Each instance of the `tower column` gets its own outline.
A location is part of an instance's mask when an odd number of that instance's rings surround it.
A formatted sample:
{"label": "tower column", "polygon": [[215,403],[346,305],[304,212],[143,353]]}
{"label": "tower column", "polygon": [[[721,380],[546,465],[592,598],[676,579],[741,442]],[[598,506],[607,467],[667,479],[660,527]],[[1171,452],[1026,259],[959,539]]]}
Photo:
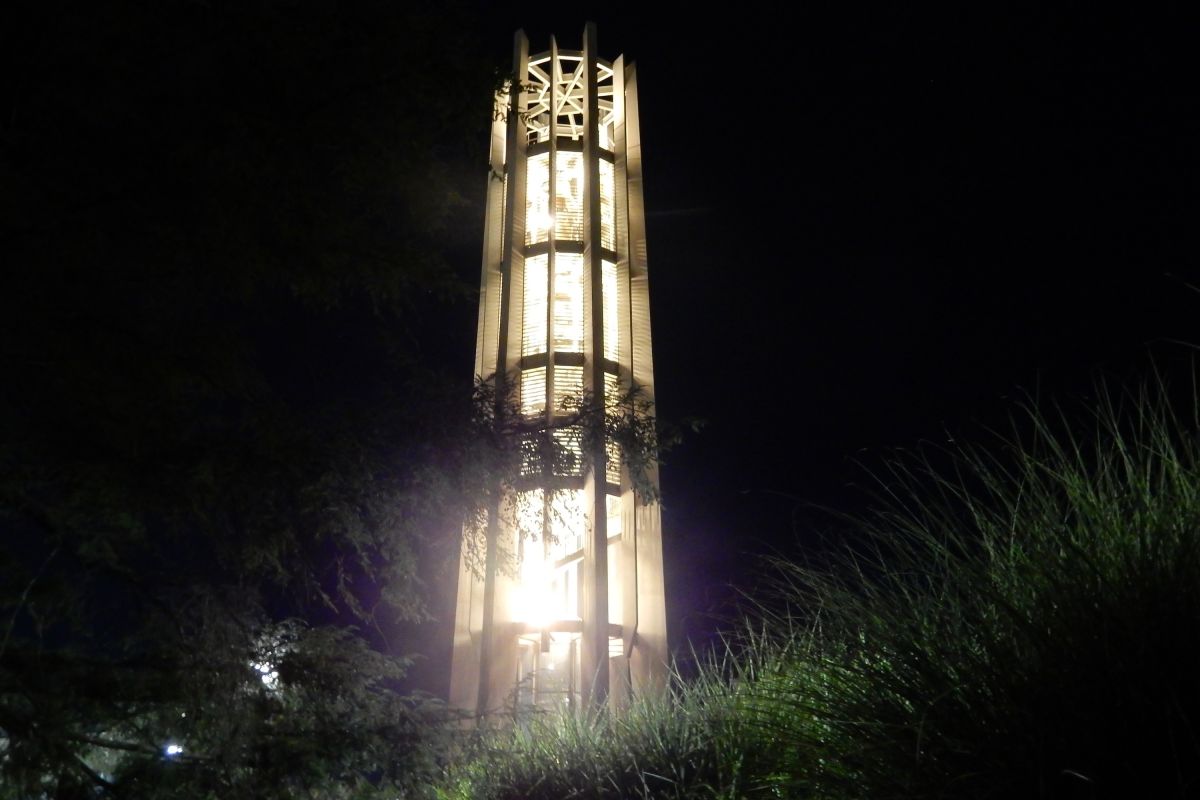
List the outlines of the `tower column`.
{"label": "tower column", "polygon": [[[640,153],[632,63],[599,59],[595,25],[586,25],[580,51],[565,50],[551,37],[548,51],[531,55],[523,32],[515,36],[513,62],[516,82],[498,104],[505,121],[493,124],[476,364],[477,380],[495,383],[498,415],[510,412],[506,402],[514,400],[530,437],[572,457],[540,460],[531,448],[521,474],[497,489],[483,531],[468,529],[460,573],[450,701],[484,715],[603,704],[666,681],[666,635],[658,504],[637,493],[599,414],[575,415],[572,406],[615,405],[621,390],[639,386],[653,396],[641,189]],[[601,425],[585,435],[583,425]]]}
{"label": "tower column", "polygon": [[[584,178],[583,224],[584,228],[584,269],[588,276],[589,290],[585,296],[586,343],[585,395],[600,404],[605,403],[603,352],[603,296],[600,191],[600,159],[598,145],[597,40],[595,24],[589,23],[585,26],[583,56],[584,77],[583,130],[582,135]],[[591,529],[584,550],[584,596],[587,612],[583,618],[583,669],[592,702],[598,704],[606,701],[609,691],[608,647],[609,621],[608,549],[605,467],[606,456],[604,439],[593,436],[593,445],[585,457],[588,464],[587,495],[591,503]]]}

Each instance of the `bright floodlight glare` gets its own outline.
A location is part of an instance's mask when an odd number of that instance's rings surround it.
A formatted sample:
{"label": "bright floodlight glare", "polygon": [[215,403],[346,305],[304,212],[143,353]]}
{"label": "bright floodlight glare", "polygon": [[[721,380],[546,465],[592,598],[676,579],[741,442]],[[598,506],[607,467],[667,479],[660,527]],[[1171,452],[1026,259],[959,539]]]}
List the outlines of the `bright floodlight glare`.
{"label": "bright floodlight glare", "polygon": [[184,748],[180,745],[172,743],[173,744],[168,744],[163,748],[164,754],[168,757],[174,757],[184,753]]}
{"label": "bright floodlight glare", "polygon": [[260,662],[253,665],[256,671],[259,673],[261,681],[266,688],[272,690],[278,688],[278,673],[272,664],[265,662]]}

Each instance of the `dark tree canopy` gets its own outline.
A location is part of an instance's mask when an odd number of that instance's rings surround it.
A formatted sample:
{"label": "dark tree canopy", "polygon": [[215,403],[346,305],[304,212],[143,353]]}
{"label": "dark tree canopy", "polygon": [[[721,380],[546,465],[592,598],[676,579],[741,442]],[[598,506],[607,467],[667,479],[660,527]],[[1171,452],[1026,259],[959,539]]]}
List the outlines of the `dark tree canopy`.
{"label": "dark tree canopy", "polygon": [[6,83],[0,142],[0,307],[0,541],[0,796],[292,796],[332,780],[372,787],[412,779],[412,736],[424,710],[395,692],[405,643],[385,641],[395,620],[421,618],[421,560],[452,547],[455,527],[512,457],[483,435],[465,366],[436,367],[447,318],[470,319],[472,289],[447,259],[464,244],[459,217],[479,218],[471,203],[497,75],[468,39],[453,7],[421,12],[393,3],[267,2],[231,5],[169,2],[132,10],[24,8],[5,35]]}

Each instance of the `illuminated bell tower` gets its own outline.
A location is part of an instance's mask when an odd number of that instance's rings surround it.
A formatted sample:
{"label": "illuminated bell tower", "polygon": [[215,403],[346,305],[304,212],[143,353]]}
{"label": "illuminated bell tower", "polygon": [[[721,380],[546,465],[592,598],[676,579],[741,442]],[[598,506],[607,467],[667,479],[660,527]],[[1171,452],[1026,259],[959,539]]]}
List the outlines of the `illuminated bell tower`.
{"label": "illuminated bell tower", "polygon": [[[486,523],[486,558],[468,559],[465,546],[460,569],[450,694],[451,704],[482,715],[536,708],[571,708],[613,700],[620,705],[633,693],[664,685],[668,659],[659,506],[635,490],[615,442],[581,435],[571,414],[582,398],[602,398],[608,408],[620,404],[633,386],[652,402],[653,380],[640,143],[635,68],[619,57],[611,63],[598,58],[594,24],[584,29],[582,50],[562,50],[551,37],[548,51],[531,56],[524,32],[515,34],[514,73],[520,85],[498,98],[492,133],[475,375],[495,382],[500,396],[510,392],[529,426],[577,456],[564,466],[531,469],[500,509],[493,508]],[[658,476],[652,467],[646,479],[656,488]]]}

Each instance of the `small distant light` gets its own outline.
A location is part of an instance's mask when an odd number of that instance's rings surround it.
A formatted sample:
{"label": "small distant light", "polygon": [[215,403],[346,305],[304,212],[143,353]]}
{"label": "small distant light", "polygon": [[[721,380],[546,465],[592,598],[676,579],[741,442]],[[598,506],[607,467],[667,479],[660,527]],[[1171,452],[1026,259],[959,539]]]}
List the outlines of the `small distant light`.
{"label": "small distant light", "polygon": [[184,749],[181,745],[175,744],[169,744],[164,747],[164,754],[168,757],[174,757],[183,753]]}
{"label": "small distant light", "polygon": [[271,690],[278,689],[278,673],[271,664],[264,662],[253,664],[264,686]]}
{"label": "small distant light", "polygon": [[186,718],[186,712],[181,712],[181,718]]}

